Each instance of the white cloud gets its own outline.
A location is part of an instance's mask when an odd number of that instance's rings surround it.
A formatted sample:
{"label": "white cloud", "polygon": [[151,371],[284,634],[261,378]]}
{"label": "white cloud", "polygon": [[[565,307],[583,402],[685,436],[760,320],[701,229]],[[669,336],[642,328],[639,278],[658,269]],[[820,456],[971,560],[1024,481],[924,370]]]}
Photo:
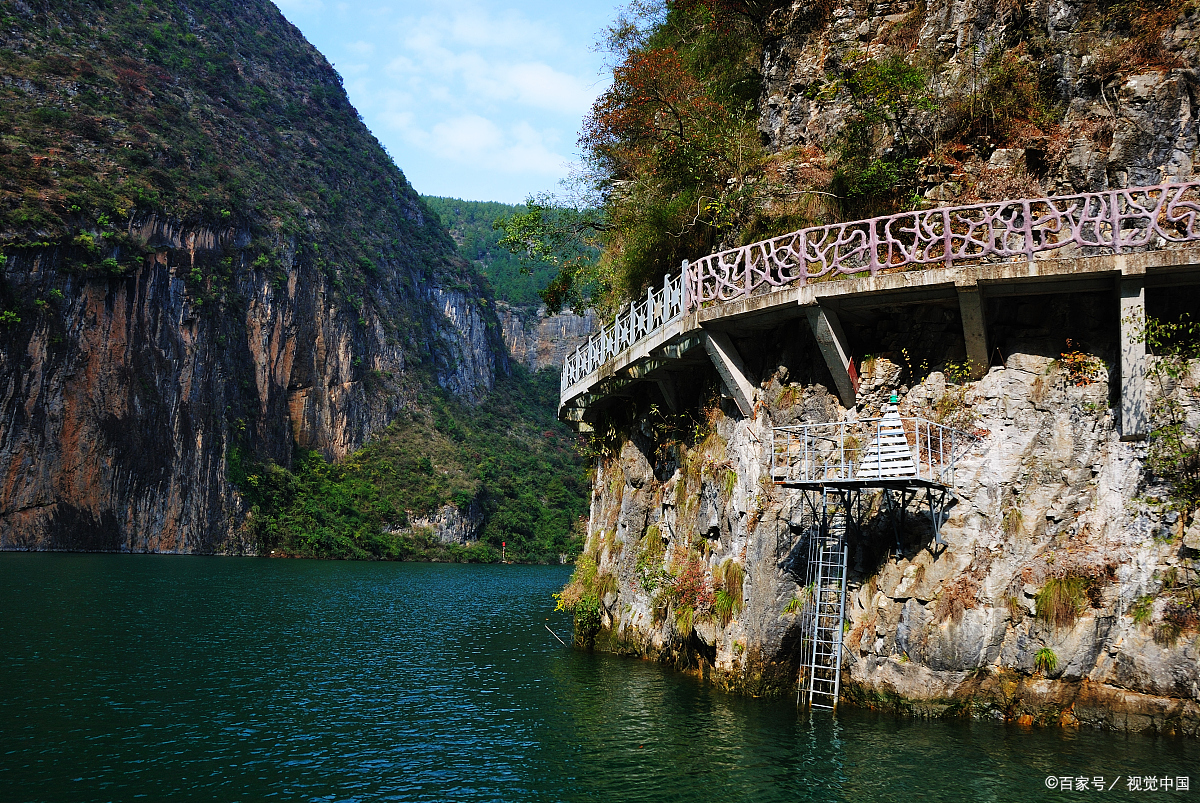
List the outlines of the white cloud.
{"label": "white cloud", "polygon": [[525,121],[521,121],[510,131],[513,142],[504,149],[503,156],[504,161],[503,170],[515,173],[530,173],[544,175],[556,179],[565,177],[568,171],[568,157],[551,149],[548,145],[558,138],[553,131],[537,131]]}
{"label": "white cloud", "polygon": [[535,47],[542,49],[558,49],[562,43],[556,31],[543,24],[531,21],[510,10],[501,17],[491,17],[485,12],[459,12],[448,25],[448,31],[453,39],[471,47],[512,49],[520,51]]}
{"label": "white cloud", "polygon": [[[583,31],[569,29],[563,19],[579,20],[571,9],[552,9],[519,0],[423,0],[422,5],[403,3],[389,9],[368,0],[362,3],[324,0],[324,12],[303,18],[317,35],[314,42],[336,58],[349,95],[382,142],[388,143],[401,168],[421,176],[422,186],[472,185],[491,189],[463,193],[463,197],[524,196],[535,187],[547,187],[567,174],[579,122],[601,89],[596,78],[600,57],[592,58],[587,47],[600,23]],[[321,9],[322,0],[278,0],[287,10]]]}
{"label": "white cloud", "polygon": [[572,113],[583,114],[589,109],[596,95],[595,91],[578,78],[556,70],[543,63],[527,63],[514,65],[507,69],[507,81],[518,101],[536,107]]}
{"label": "white cloud", "polygon": [[517,61],[505,58],[506,54],[485,55],[473,50],[456,52],[443,46],[442,42],[426,32],[405,42],[407,52],[394,58],[386,66],[387,73],[397,78],[421,77],[427,86],[460,86],[459,90],[451,94],[462,107],[492,107],[498,103],[517,104],[564,114],[581,115],[589,109],[598,91],[584,79],[556,69],[543,62]]}
{"label": "white cloud", "polygon": [[429,143],[430,147],[439,155],[448,158],[465,158],[476,159],[487,152],[496,150],[503,143],[503,135],[500,129],[491,121],[478,115],[466,115],[442,121],[433,126]]}
{"label": "white cloud", "polygon": [[478,114],[466,114],[440,120],[428,130],[420,128],[411,114],[393,113],[389,120],[410,144],[428,152],[436,158],[508,174],[535,174],[553,179],[565,177],[569,158],[551,148],[558,135],[553,130],[539,131],[523,120],[506,130],[494,121]]}
{"label": "white cloud", "polygon": [[415,117],[413,111],[416,106],[413,96],[407,93],[393,89],[388,89],[374,94],[374,106],[377,110],[375,114],[388,128],[401,132],[409,131],[413,126]]}
{"label": "white cloud", "polygon": [[396,57],[389,62],[386,67],[387,72],[394,75],[399,75],[414,74],[418,72],[416,64],[411,59],[406,56],[401,55]]}

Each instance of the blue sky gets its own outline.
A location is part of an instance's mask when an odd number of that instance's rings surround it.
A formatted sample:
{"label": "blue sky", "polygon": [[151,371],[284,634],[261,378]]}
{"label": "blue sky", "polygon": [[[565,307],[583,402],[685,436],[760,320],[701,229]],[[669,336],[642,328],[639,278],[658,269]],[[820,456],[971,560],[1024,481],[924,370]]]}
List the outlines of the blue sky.
{"label": "blue sky", "polygon": [[338,2],[334,0],[274,0],[283,13],[336,67],[353,104],[419,193],[518,203],[534,192],[555,190],[577,156],[576,142],[581,121],[597,95],[607,86],[603,55],[594,46],[602,29],[617,17],[618,2],[518,0]]}

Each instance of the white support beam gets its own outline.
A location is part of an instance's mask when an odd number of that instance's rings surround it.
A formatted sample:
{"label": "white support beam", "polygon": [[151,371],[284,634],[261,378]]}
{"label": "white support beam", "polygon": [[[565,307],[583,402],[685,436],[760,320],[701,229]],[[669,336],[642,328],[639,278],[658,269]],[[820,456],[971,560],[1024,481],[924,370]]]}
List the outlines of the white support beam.
{"label": "white support beam", "polygon": [[1124,278],[1119,281],[1120,347],[1120,436],[1122,441],[1145,440],[1148,430],[1148,418],[1145,376],[1146,372],[1145,309],[1144,278],[1139,276],[1135,278]]}
{"label": "white support beam", "polygon": [[972,379],[979,379],[987,372],[990,361],[983,298],[978,283],[972,282],[971,284],[958,286],[957,291],[966,350]]}
{"label": "white support beam", "polygon": [[850,375],[851,352],[837,316],[833,310],[814,305],[806,308],[805,312],[815,338],[833,378],[839,397],[846,408],[854,407],[856,402],[856,389]]}
{"label": "white support beam", "polygon": [[743,415],[749,418],[753,415],[754,386],[747,377],[744,365],[729,336],[722,332],[706,331],[705,348],[730,394],[734,399]]}

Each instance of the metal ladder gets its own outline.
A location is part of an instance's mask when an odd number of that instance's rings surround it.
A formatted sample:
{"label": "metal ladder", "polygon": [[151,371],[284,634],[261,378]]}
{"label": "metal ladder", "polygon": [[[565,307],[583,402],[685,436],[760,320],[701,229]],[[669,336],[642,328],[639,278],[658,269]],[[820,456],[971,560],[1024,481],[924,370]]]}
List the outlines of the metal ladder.
{"label": "metal ladder", "polygon": [[804,608],[806,637],[805,669],[807,676],[807,698],[810,708],[835,709],[839,696],[847,575],[848,547],[846,543],[847,515],[842,505],[830,512],[828,495],[823,494],[824,510],[820,532],[813,545],[807,572],[811,594]]}

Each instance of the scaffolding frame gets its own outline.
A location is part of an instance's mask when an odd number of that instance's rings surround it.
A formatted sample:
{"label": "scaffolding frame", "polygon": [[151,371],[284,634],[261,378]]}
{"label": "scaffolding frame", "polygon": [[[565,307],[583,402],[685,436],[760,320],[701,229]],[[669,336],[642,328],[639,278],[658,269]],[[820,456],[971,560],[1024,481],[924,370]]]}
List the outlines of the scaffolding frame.
{"label": "scaffolding frame", "polygon": [[[801,670],[797,691],[798,705],[803,699],[811,709],[835,710],[839,700],[849,556],[847,534],[864,532],[865,496],[882,495],[881,503],[893,524],[898,555],[901,551],[907,509],[913,506],[929,510],[935,544],[945,547],[940,530],[956,500],[951,488],[956,463],[979,439],[973,435],[921,418],[901,418],[893,408],[880,418],[774,428],[772,440],[771,474],[775,484],[800,490],[800,510],[794,515],[785,540],[784,530],[777,536],[776,559],[787,553],[786,568],[805,590],[801,616]],[[809,541],[802,550],[802,567],[794,566],[794,529]]]}

